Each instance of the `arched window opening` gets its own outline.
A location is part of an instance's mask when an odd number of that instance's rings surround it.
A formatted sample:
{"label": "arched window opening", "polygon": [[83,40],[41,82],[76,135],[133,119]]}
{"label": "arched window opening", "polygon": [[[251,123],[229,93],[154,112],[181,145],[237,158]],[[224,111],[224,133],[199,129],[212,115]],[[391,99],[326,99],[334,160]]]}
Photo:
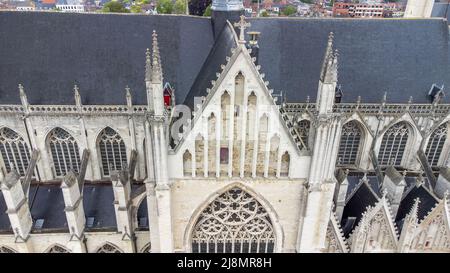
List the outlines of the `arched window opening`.
{"label": "arched window opening", "polygon": [[127,166],[126,148],[123,140],[119,134],[116,131],[109,127],[107,127],[100,133],[99,138],[98,145],[100,152],[102,164],[103,176],[110,176],[110,171],[123,169],[123,167]]}
{"label": "arched window opening", "polygon": [[208,119],[208,175],[214,177],[216,174],[216,151],[217,147],[216,136],[216,118],[213,112],[210,116]]}
{"label": "arched window opening", "polygon": [[53,246],[45,252],[48,253],[70,253],[70,251],[63,247],[58,245],[55,245]]}
{"label": "arched window opening", "polygon": [[12,166],[22,176],[24,176],[29,164],[30,158],[30,152],[27,144],[24,139],[20,136],[14,131],[8,128],[4,127],[0,129],[0,150],[3,161],[7,172],[10,172]]}
{"label": "arched window opening", "polygon": [[187,150],[186,150],[183,155],[183,164],[184,176],[192,176],[192,157],[191,153]]}
{"label": "arched window opening", "polygon": [[276,176],[277,173],[278,161],[279,147],[280,139],[277,135],[273,136],[270,142],[270,146],[269,163],[269,167],[268,174],[272,176]]}
{"label": "arched window opening", "polygon": [[48,138],[48,145],[49,145],[52,157],[55,174],[58,177],[64,176],[68,171],[72,170],[79,173],[80,161],[79,149],[75,138],[62,128],[55,128],[49,133]]}
{"label": "arched window opening", "polygon": [[227,91],[222,95],[221,100],[221,113],[222,117],[221,136],[221,141],[226,142],[229,140],[229,129],[230,117],[229,117],[231,98],[230,100],[230,96]]}
{"label": "arched window opening", "polygon": [[432,134],[429,139],[428,142],[425,153],[427,157],[429,164],[434,167],[438,167],[439,160],[447,138],[448,130],[448,125],[449,124],[445,123],[441,125],[432,133]]}
{"label": "arched window opening", "polygon": [[309,147],[309,143],[310,125],[310,121],[305,119],[299,121],[296,128],[299,135],[304,145],[304,149],[308,149]]}
{"label": "arched window opening", "polygon": [[245,79],[241,72],[235,77],[234,109],[233,132],[233,143],[232,166],[232,171],[234,176],[240,176],[240,163],[241,165],[240,158],[242,145],[243,121],[244,115],[243,111],[244,99],[244,87]]}
{"label": "arched window opening", "polygon": [[268,117],[265,113],[260,119],[259,130],[258,154],[257,157],[257,167],[256,172],[258,176],[263,176],[264,174],[265,162],[266,146],[268,130]]}
{"label": "arched window opening", "polygon": [[222,194],[213,201],[208,207],[203,210],[196,223],[193,229],[191,245],[193,253],[270,253],[274,252],[275,240],[275,235],[273,226],[270,218],[265,208],[251,195],[239,188],[235,187]]}
{"label": "arched window opening", "polygon": [[245,158],[244,167],[244,175],[248,177],[252,175],[252,166],[255,141],[256,110],[257,98],[254,92],[249,95],[248,100],[246,130]]}
{"label": "arched window opening", "polygon": [[122,253],[122,251],[117,247],[109,243],[105,243],[104,245],[100,247],[97,251],[97,253]]}
{"label": "arched window opening", "polygon": [[287,151],[282,155],[281,159],[281,163],[280,176],[283,177],[287,177],[289,176],[290,162],[290,156],[288,152]]}
{"label": "arched window opening", "polygon": [[196,175],[197,177],[202,176],[204,176],[204,139],[200,134],[196,137],[195,142],[195,148],[196,168]]}
{"label": "arched window opening", "polygon": [[356,121],[351,121],[343,125],[341,136],[338,154],[338,160],[337,165],[356,165],[359,154],[360,147],[361,143],[361,135],[362,135],[360,127]]}
{"label": "arched window opening", "polygon": [[408,126],[405,122],[401,122],[394,125],[386,131],[383,137],[380,148],[378,156],[379,164],[384,165],[400,166],[402,161],[406,146],[408,138],[410,133],[408,127]]}

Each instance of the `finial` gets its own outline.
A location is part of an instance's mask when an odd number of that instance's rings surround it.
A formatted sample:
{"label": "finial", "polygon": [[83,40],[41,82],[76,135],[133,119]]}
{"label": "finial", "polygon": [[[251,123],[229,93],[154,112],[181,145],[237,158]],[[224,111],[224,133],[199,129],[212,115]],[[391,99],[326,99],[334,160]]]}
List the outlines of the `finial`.
{"label": "finial", "polygon": [[126,93],[126,97],[127,105],[129,109],[132,107],[132,98],[129,86],[127,85],[125,88]]}
{"label": "finial", "polygon": [[26,108],[27,108],[29,104],[28,103],[27,97],[22,84],[20,84],[18,85],[20,97],[22,105]]}
{"label": "finial", "polygon": [[146,54],[145,71],[145,80],[147,81],[151,81],[151,55],[150,50],[148,47],[146,50]]}
{"label": "finial", "polygon": [[310,103],[310,97],[309,94],[306,98],[306,103]]}
{"label": "finial", "polygon": [[158,36],[155,30],[153,30],[152,39],[153,39],[152,48],[152,76],[152,82],[155,83],[161,83],[162,81],[162,69],[161,65],[159,48],[158,44],[158,40],[157,38]]}
{"label": "finial", "polygon": [[448,188],[444,193],[443,199],[444,201],[448,200],[449,192]]}
{"label": "finial", "polygon": [[388,192],[386,188],[385,187],[382,191],[382,198],[385,199],[387,195]]}
{"label": "finial", "polygon": [[407,172],[407,170],[403,170],[402,174],[404,178],[405,176],[406,178]]}
{"label": "finial", "polygon": [[386,103],[387,99],[387,92],[384,92],[384,94],[382,98],[382,102],[383,104]]}
{"label": "finial", "polygon": [[408,102],[408,104],[412,104],[413,100],[413,96],[410,96]]}
{"label": "finial", "polygon": [[243,15],[240,16],[240,21],[235,23],[234,22],[234,26],[239,28],[240,29],[239,42],[240,44],[244,44],[246,43],[245,38],[245,29],[251,26],[251,24],[246,22],[245,20],[245,16]]}
{"label": "finial", "polygon": [[74,94],[75,102],[76,106],[81,106],[81,97],[79,93],[79,89],[77,85],[75,83],[74,88]]}
{"label": "finial", "polygon": [[338,53],[337,51],[333,51],[333,42],[334,36],[333,32],[330,32],[328,38],[327,49],[326,47],[325,55],[323,61],[321,70],[320,79],[323,82],[328,82],[337,81],[337,57]]}

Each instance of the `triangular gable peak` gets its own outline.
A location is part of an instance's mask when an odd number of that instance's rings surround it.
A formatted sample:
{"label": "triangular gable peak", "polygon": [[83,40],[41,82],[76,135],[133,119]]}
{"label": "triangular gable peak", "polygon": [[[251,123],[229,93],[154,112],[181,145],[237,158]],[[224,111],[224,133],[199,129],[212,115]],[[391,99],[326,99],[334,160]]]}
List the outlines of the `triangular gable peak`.
{"label": "triangular gable peak", "polygon": [[325,248],[325,252],[332,253],[346,253],[348,252],[348,248],[341,228],[334,214],[334,211],[330,216],[330,220],[327,228],[325,244],[326,244]]}
{"label": "triangular gable peak", "polygon": [[448,201],[448,195],[446,194],[445,196],[418,226],[413,237],[410,249],[410,251],[419,252],[450,252],[450,211]]}
{"label": "triangular gable peak", "polygon": [[[260,145],[264,145],[267,152],[265,157],[266,163],[258,169],[266,175],[271,172],[271,168],[267,162],[270,156],[276,157],[274,165],[279,169],[283,169],[283,161],[297,162],[301,155],[299,144],[297,142],[292,121],[289,120],[288,115],[280,110],[280,106],[276,104],[276,99],[272,95],[273,91],[268,89],[268,83],[263,80],[265,74],[259,73],[260,67],[254,64],[255,59],[251,57],[249,50],[241,43],[231,50],[232,56],[226,58],[227,64],[222,66],[222,71],[217,73],[217,80],[212,82],[212,88],[207,90],[205,98],[194,106],[195,111],[191,131],[186,133],[184,138],[174,150],[177,155],[194,149],[195,136],[202,135],[207,140],[214,140],[220,143],[219,150],[223,159],[228,157],[230,162],[240,160],[241,170],[245,160],[238,155],[243,153],[240,147],[249,140],[253,140]],[[289,177],[297,177],[302,174],[294,168],[289,168]],[[214,118],[214,135],[210,135],[212,126],[209,121]],[[269,151],[276,153],[269,156]],[[232,172],[229,168],[228,175]],[[258,171],[253,170],[253,174]],[[276,148],[272,148],[275,144]],[[237,168],[233,165],[233,169]]]}
{"label": "triangular gable peak", "polygon": [[394,125],[400,122],[404,121],[409,124],[412,128],[413,132],[415,135],[423,137],[422,133],[419,129],[419,127],[415,119],[412,117],[410,112],[405,112],[405,113],[390,120],[390,122],[387,122],[383,128],[378,135],[381,136],[390,128]]}
{"label": "triangular gable peak", "polygon": [[393,220],[392,214],[390,210],[389,204],[384,193],[384,195],[374,207],[368,207],[367,211],[364,214],[359,224],[355,229],[351,236],[351,252],[396,252],[398,243],[397,240],[397,229]]}

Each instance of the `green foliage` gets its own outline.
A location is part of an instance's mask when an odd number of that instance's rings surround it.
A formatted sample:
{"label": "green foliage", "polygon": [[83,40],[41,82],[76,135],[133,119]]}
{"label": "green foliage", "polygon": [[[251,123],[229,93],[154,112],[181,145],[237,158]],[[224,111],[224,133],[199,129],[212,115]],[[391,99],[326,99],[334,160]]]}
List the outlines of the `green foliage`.
{"label": "green foliage", "polygon": [[285,7],[282,12],[282,14],[286,16],[290,16],[296,13],[297,11],[295,7],[294,6],[290,6],[290,5],[286,7]]}
{"label": "green foliage", "polygon": [[131,13],[142,13],[143,11],[141,5],[137,4],[136,5],[132,5],[130,9]]}
{"label": "green foliage", "polygon": [[186,1],[184,0],[176,0],[174,6],[174,13],[177,14],[185,14],[186,12]]}
{"label": "green foliage", "polygon": [[150,4],[150,0],[142,0],[140,4]]}
{"label": "green foliage", "polygon": [[160,14],[171,14],[174,9],[174,4],[173,6],[172,0],[158,0],[157,7],[157,12]]}
{"label": "green foliage", "polygon": [[300,0],[301,2],[309,4],[313,4],[315,2],[312,0]]}
{"label": "green foliage", "polygon": [[211,9],[211,3],[210,6],[209,4],[205,10],[204,14],[202,15],[205,16],[210,17],[212,12]]}
{"label": "green foliage", "polygon": [[261,17],[269,17],[269,13],[268,12],[264,10],[264,12],[263,10],[260,14]]}
{"label": "green foliage", "polygon": [[129,13],[129,10],[124,7],[123,3],[116,1],[112,1],[105,4],[104,5],[102,9],[103,12],[122,13]]}

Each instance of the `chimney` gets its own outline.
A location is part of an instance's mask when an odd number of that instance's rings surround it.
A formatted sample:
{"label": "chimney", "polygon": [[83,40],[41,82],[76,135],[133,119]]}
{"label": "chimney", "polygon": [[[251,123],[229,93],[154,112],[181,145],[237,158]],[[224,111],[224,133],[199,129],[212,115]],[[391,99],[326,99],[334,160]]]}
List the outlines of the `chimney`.
{"label": "chimney", "polygon": [[387,191],[387,197],[391,203],[391,207],[394,218],[397,213],[406,184],[405,180],[403,175],[398,172],[393,166],[389,166],[385,172],[385,176],[383,182],[382,188]]}
{"label": "chimney", "polygon": [[251,57],[255,57],[256,61],[255,64],[258,65],[259,63],[259,48],[258,41],[260,34],[260,32],[256,31],[251,31],[246,33],[250,36],[250,42],[249,40],[248,48],[251,49],[251,54],[250,52]]}
{"label": "chimney", "polygon": [[441,167],[440,170],[438,178],[436,182],[436,185],[434,189],[435,194],[440,198],[443,198],[446,191],[450,191],[450,167]]}
{"label": "chimney", "polygon": [[13,230],[15,235],[16,240],[19,239],[23,241],[21,242],[26,242],[29,236],[33,224],[29,206],[27,197],[25,196],[20,180],[19,174],[14,169],[9,173],[7,174],[1,184],[1,188],[7,207],[7,213]]}

